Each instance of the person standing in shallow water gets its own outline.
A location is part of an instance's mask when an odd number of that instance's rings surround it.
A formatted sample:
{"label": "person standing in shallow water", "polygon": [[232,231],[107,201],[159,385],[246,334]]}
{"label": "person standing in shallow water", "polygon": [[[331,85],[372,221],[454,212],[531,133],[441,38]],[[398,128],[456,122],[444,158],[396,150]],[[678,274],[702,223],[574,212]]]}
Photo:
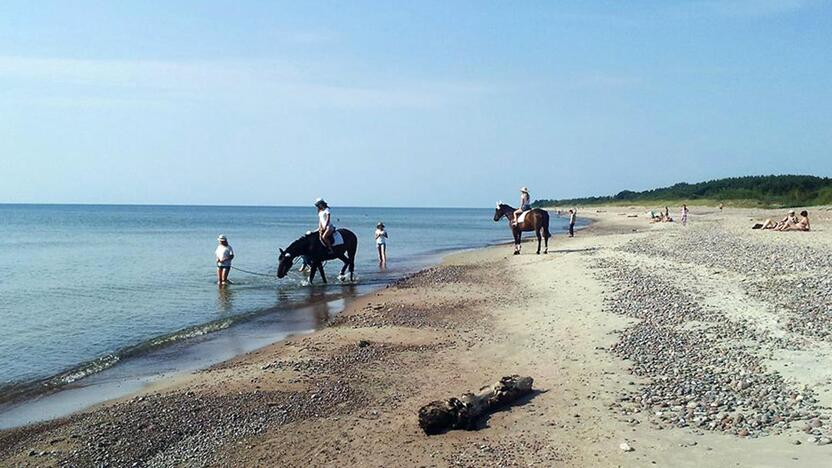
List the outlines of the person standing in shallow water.
{"label": "person standing in shallow water", "polygon": [[569,224],[568,229],[569,233],[569,237],[574,237],[574,228],[576,221],[576,210],[574,209],[570,209],[568,210],[569,216]]}
{"label": "person standing in shallow water", "polygon": [[222,235],[217,238],[219,245],[215,251],[215,255],[217,266],[217,284],[220,285],[230,284],[228,277],[231,266],[231,262],[234,257],[234,253],[232,248],[228,243],[226,236]]}
{"label": "person standing in shallow water", "polygon": [[386,241],[388,237],[385,227],[383,223],[380,222],[377,224],[377,228],[375,232],[375,238],[377,247],[379,262],[379,266],[386,266],[387,257],[386,252]]}

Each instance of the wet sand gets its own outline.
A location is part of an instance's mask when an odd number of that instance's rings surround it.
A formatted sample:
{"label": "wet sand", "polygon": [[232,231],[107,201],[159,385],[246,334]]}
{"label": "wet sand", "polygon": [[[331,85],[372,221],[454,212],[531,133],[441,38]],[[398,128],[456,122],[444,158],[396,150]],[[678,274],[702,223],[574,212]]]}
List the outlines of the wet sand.
{"label": "wet sand", "polygon": [[[752,220],[778,215],[776,211],[695,208],[687,228],[675,223],[650,225],[642,208],[610,207],[578,211],[598,221],[572,239],[557,232],[548,255],[535,256],[532,244],[525,244],[523,255],[512,257],[509,245],[449,256],[444,263],[355,301],[326,328],[311,335],[291,338],[202,371],[159,383],[143,393],[56,421],[0,432],[0,460],[4,465],[234,466],[821,466],[832,458],[830,407],[832,403],[832,287],[832,211],[813,210],[813,233],[780,233],[751,230]],[[511,373],[533,376],[535,394],[482,420],[479,429],[426,437],[417,426],[416,411],[423,404],[477,389]]]}

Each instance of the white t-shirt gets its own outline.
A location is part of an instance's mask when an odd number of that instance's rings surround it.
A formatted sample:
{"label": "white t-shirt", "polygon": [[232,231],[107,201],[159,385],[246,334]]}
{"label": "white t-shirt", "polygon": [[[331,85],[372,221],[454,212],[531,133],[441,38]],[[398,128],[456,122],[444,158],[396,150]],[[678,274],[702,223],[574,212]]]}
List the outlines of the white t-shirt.
{"label": "white t-shirt", "polygon": [[375,233],[376,239],[376,243],[379,245],[386,245],[386,241],[387,235],[386,231],[384,231],[380,229],[376,229]]}
{"label": "white t-shirt", "polygon": [[327,222],[327,216],[330,215],[330,211],[328,207],[323,210],[319,211],[318,215],[319,217],[319,226],[324,228],[332,225],[331,220],[331,216]]}
{"label": "white t-shirt", "polygon": [[216,248],[215,254],[217,261],[225,266],[230,265],[230,257],[234,255],[233,250],[230,245],[225,246],[223,245],[218,245],[217,250]]}

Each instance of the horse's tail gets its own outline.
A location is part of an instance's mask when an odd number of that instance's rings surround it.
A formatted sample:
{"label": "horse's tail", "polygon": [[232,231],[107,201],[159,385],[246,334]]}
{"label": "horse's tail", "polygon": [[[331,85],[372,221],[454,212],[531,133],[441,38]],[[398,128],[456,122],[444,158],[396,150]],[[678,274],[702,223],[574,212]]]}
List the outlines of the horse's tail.
{"label": "horse's tail", "polygon": [[543,220],[542,218],[543,223],[544,237],[547,239],[551,237],[549,229],[549,215],[547,211],[542,209],[543,213]]}

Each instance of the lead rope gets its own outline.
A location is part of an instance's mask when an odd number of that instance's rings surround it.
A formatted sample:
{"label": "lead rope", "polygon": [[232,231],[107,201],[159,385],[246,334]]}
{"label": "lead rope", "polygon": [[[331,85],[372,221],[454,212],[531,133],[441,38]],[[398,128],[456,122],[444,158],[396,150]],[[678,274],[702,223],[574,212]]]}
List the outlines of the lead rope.
{"label": "lead rope", "polygon": [[273,277],[274,275],[272,274],[255,272],[246,270],[233,266],[231,266],[232,269],[238,271],[252,275],[268,277]]}

